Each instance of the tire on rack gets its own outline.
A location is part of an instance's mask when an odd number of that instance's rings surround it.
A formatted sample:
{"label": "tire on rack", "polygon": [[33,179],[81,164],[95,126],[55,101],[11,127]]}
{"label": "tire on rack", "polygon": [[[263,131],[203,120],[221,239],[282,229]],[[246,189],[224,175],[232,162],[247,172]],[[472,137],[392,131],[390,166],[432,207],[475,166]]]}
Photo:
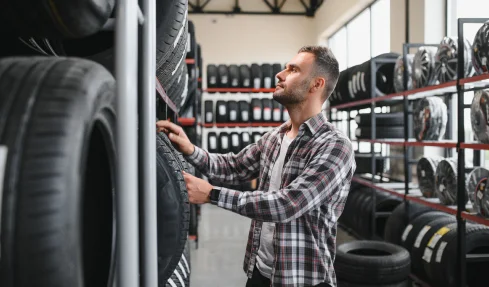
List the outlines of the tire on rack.
{"label": "tire on rack", "polygon": [[0,16],[10,23],[7,27],[14,29],[19,36],[54,38],[77,38],[89,36],[99,31],[107,21],[113,12],[116,0],[90,1],[85,0],[79,1],[64,1],[60,0],[48,1],[31,1],[27,0],[21,1],[8,0],[2,2],[2,7]]}
{"label": "tire on rack", "polygon": [[338,246],[335,262],[335,269],[338,279],[354,283],[363,283],[367,282],[371,285],[397,283],[407,280],[410,272],[410,257],[408,251],[401,247],[393,244],[377,241],[353,241]]}
{"label": "tire on rack", "polygon": [[431,212],[427,212],[419,216],[407,225],[403,233],[402,240],[402,246],[410,252],[414,247],[419,248],[420,241],[422,236],[429,230],[429,223],[439,218],[448,217],[450,216],[445,213],[438,211],[433,211]]}
{"label": "tire on rack", "polygon": [[171,276],[166,283],[166,287],[186,287],[190,286],[190,276],[191,272],[190,257],[190,246],[188,240],[185,246],[185,248],[178,264]]}
{"label": "tire on rack", "polygon": [[385,229],[384,234],[384,239],[388,242],[398,245],[401,245],[403,232],[408,224],[416,218],[426,212],[434,210],[425,206],[410,202],[403,203],[397,206],[387,220]]}
{"label": "tire on rack", "polygon": [[0,144],[8,147],[8,153],[3,193],[2,207],[0,282],[3,287],[32,286],[88,286],[113,286],[116,250],[115,171],[116,160],[115,139],[115,80],[103,67],[90,61],[79,59],[36,57],[21,58],[8,58],[0,60]]}
{"label": "tire on rack", "polygon": [[[376,126],[386,127],[395,126],[404,126],[404,113],[400,112],[396,112],[398,113],[382,113],[376,114]],[[365,127],[370,127],[371,125],[371,114],[358,114],[355,118],[355,122],[360,126]]]}
{"label": "tire on rack", "polygon": [[[187,49],[187,15],[188,1],[182,0],[170,0],[168,1],[156,1],[156,15],[157,19],[156,44],[156,65],[158,78],[165,89],[168,90],[170,86],[172,77],[167,76],[177,70],[180,65],[184,60]],[[47,40],[49,45],[53,49],[47,54],[59,56],[72,56],[90,59],[101,64],[106,67],[109,71],[114,72],[115,55],[114,52],[115,39],[113,31],[101,31],[97,33],[80,39],[65,39],[61,40],[51,39]]]}
{"label": "tire on rack", "polygon": [[273,78],[273,70],[272,65],[268,64],[263,64],[261,65],[262,77],[262,88],[269,89],[275,87],[275,84]]}
{"label": "tire on rack", "polygon": [[263,88],[262,84],[262,80],[263,76],[262,71],[260,65],[253,63],[251,66],[251,87],[255,89],[258,89]]}
{"label": "tire on rack", "polygon": [[[452,287],[456,286],[457,262],[457,229],[456,223],[447,226],[450,230],[439,237],[432,252],[429,265],[429,273],[432,284],[436,286]],[[476,253],[486,253],[489,248],[489,228],[481,225],[467,224],[465,237],[467,254]],[[478,264],[472,263],[467,269],[467,286],[480,287],[487,286],[487,263]]]}
{"label": "tire on rack", "polygon": [[179,163],[179,159],[175,157],[172,146],[164,139],[162,134],[157,134],[157,206],[158,260],[158,282],[166,282],[171,276],[178,264],[186,244],[189,224],[189,209],[188,196],[181,168]]}
{"label": "tire on rack", "polygon": [[[401,127],[397,126],[392,126],[388,127],[376,128],[376,139],[395,139],[404,138],[404,128],[402,125]],[[355,134],[358,139],[371,139],[371,128],[370,126],[368,127],[359,127],[355,130]]]}
{"label": "tire on rack", "polygon": [[182,69],[174,83],[167,92],[168,97],[171,99],[176,106],[177,107],[177,111],[180,111],[180,108],[185,105],[186,101],[187,101],[188,89],[188,84],[189,78],[186,65],[182,65]]}

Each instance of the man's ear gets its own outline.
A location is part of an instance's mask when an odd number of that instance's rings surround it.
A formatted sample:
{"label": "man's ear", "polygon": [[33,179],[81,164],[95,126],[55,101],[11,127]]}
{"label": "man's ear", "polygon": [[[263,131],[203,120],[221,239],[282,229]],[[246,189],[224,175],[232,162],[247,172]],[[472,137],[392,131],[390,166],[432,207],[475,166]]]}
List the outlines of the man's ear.
{"label": "man's ear", "polygon": [[326,79],[321,77],[318,77],[314,79],[313,84],[311,88],[311,92],[315,92],[326,88]]}

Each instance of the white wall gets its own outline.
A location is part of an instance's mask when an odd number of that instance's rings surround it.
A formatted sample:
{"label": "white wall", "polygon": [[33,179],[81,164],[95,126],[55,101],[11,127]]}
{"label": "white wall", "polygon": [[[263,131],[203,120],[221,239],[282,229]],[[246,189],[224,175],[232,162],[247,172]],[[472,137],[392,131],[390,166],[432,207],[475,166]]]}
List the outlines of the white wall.
{"label": "white wall", "polygon": [[[244,11],[270,11],[270,10],[263,0],[247,0],[239,2],[240,8]],[[236,0],[218,0],[216,1],[210,1],[208,5],[206,6],[204,10],[217,10],[221,11],[223,10],[230,11],[234,6]],[[286,1],[281,11],[304,11],[303,7],[300,1]],[[270,3],[274,3],[271,0]],[[206,1],[201,1],[202,3]]]}

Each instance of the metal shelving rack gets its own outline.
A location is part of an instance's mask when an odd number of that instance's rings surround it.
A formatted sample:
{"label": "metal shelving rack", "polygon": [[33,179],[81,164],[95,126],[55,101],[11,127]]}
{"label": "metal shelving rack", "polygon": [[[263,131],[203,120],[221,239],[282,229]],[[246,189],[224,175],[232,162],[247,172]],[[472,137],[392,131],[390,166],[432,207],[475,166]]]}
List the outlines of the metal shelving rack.
{"label": "metal shelving rack", "polygon": [[[466,287],[466,263],[473,261],[489,261],[489,254],[466,254],[465,237],[466,219],[489,227],[489,219],[483,218],[473,213],[469,212],[464,204],[465,200],[465,176],[458,176],[457,199],[457,206],[446,206],[441,204],[435,199],[429,199],[409,193],[411,189],[410,182],[411,177],[409,165],[412,161],[408,148],[417,146],[422,147],[428,146],[445,148],[448,156],[451,149],[456,148],[458,160],[457,175],[465,175],[465,149],[471,149],[475,150],[474,159],[474,166],[480,165],[479,150],[489,150],[489,144],[474,142],[465,142],[465,132],[463,120],[464,116],[464,109],[468,108],[464,103],[465,92],[489,88],[489,74],[475,76],[468,78],[464,78],[464,53],[458,53],[458,63],[457,80],[452,81],[437,85],[377,97],[372,91],[370,99],[361,100],[330,107],[330,119],[333,111],[348,111],[347,121],[351,121],[350,112],[353,108],[370,104],[372,125],[372,139],[357,140],[361,142],[371,143],[372,163],[371,170],[372,180],[354,176],[353,181],[376,190],[382,191],[401,198],[405,201],[415,202],[456,216],[457,220],[457,271],[457,286]],[[425,141],[419,142],[411,139],[412,128],[409,124],[404,124],[404,140],[375,140],[375,121],[376,115],[374,111],[377,103],[395,100],[403,104],[404,117],[405,123],[408,123],[408,113],[410,113],[410,101],[431,96],[445,96],[457,93],[457,110],[458,124],[457,139],[445,139],[441,141]],[[405,178],[404,191],[389,188],[381,183],[376,182],[375,157],[373,146],[376,143],[384,144],[392,146],[402,146],[404,150],[404,156]],[[489,19],[483,18],[459,18],[458,23],[458,47],[464,47],[464,34],[463,29],[465,23],[483,23]],[[404,66],[407,62],[406,57],[410,47],[433,46],[428,44],[403,44],[403,50]],[[410,278],[422,286],[430,286],[411,273]],[[372,87],[375,87],[375,59],[373,59],[372,68]],[[407,87],[407,69],[405,65],[404,69],[405,87]],[[348,122],[348,135],[350,136],[350,123]],[[373,209],[373,221],[375,221],[375,210]],[[449,104],[449,113],[454,112]],[[372,201],[375,205],[375,191]],[[372,230],[375,234],[375,224]]]}
{"label": "metal shelving rack", "polygon": [[147,287],[158,287],[157,239],[156,226],[156,135],[155,131],[156,107],[156,90],[166,109],[170,108],[175,123],[178,115],[175,104],[170,100],[156,77],[156,0],[119,0],[116,6],[115,33],[115,65],[117,97],[117,110],[118,118],[116,130],[118,153],[123,156],[118,157],[118,167],[116,175],[118,193],[116,209],[118,213],[117,230],[118,235],[117,250],[117,286],[124,287],[142,286]]}

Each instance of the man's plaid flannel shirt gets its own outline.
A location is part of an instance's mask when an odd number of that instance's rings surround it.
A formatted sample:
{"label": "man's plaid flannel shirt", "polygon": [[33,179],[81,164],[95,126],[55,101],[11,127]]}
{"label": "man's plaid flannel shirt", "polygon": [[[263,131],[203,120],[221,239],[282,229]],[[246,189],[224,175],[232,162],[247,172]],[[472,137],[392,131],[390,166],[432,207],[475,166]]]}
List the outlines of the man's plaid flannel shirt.
{"label": "man's plaid flannel shirt", "polygon": [[289,146],[284,163],[281,186],[280,190],[269,190],[271,171],[279,153],[281,140],[290,126],[290,121],[267,133],[257,142],[249,145],[237,154],[211,154],[197,147],[192,155],[186,157],[199,171],[213,181],[237,184],[259,177],[261,183],[256,191],[242,192],[222,187],[217,206],[253,219],[251,225],[244,263],[244,270],[250,278],[257,259],[262,222],[275,222],[274,245],[275,257],[271,280],[273,286],[291,287],[300,286],[312,286],[325,282],[333,286],[337,285],[333,263],[335,258],[337,226],[337,221],[343,210],[352,177],[356,167],[351,142],[331,124],[327,120],[322,111],[301,125],[297,136]]}

